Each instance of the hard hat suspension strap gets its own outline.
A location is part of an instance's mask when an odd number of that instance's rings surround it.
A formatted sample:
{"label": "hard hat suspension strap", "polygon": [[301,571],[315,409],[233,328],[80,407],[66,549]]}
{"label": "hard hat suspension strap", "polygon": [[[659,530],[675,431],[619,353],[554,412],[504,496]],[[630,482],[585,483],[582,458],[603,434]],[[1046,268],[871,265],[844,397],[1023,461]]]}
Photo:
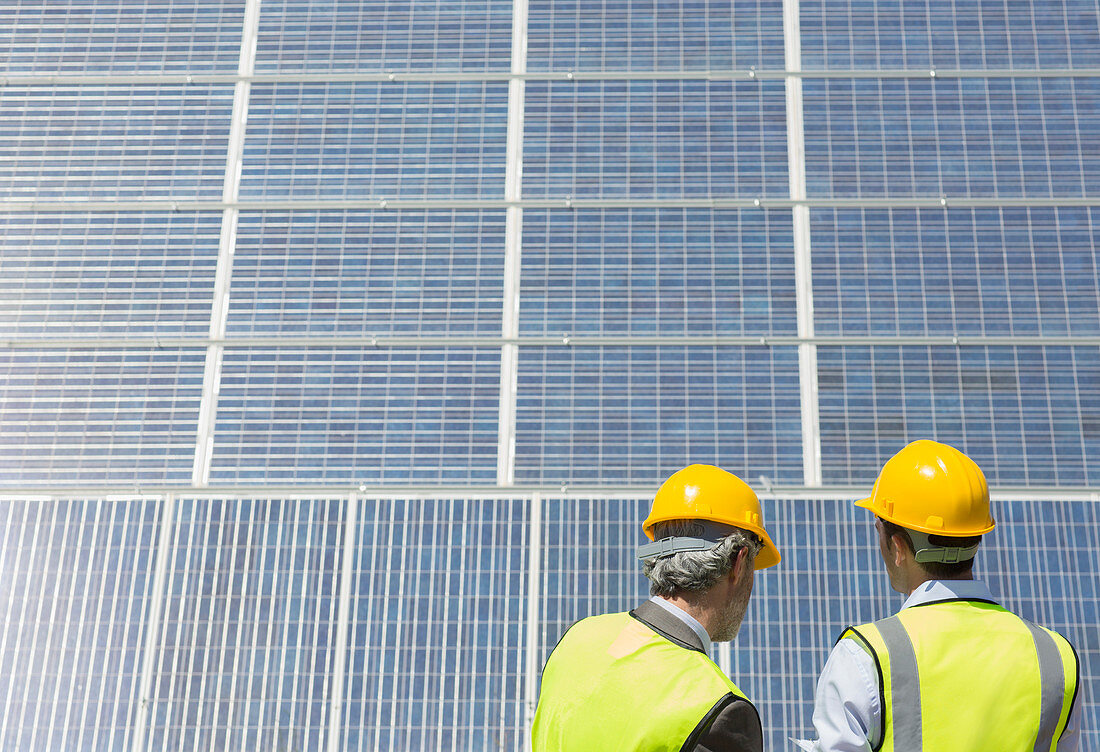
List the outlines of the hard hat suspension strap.
{"label": "hard hat suspension strap", "polygon": [[907,529],[915,550],[915,561],[923,563],[932,562],[950,564],[971,560],[976,555],[978,544],[965,547],[953,547],[939,546],[931,543],[929,535],[912,529]]}
{"label": "hard hat suspension strap", "polygon": [[708,520],[692,520],[682,523],[690,527],[691,535],[664,538],[641,546],[637,549],[637,558],[644,560],[667,557],[680,552],[709,550],[739,528]]}

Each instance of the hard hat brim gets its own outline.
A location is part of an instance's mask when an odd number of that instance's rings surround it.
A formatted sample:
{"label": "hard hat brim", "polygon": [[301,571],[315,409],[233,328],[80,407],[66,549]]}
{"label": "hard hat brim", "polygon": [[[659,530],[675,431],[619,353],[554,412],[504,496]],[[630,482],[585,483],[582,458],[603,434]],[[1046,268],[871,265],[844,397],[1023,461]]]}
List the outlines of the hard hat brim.
{"label": "hard hat brim", "polygon": [[877,508],[873,502],[873,496],[855,501],[854,505],[868,510],[884,520],[891,522],[903,528],[927,534],[948,537],[968,537],[984,535],[992,531],[995,526],[995,521],[991,517],[989,525],[968,531],[958,531],[946,532],[942,530],[925,526],[918,526],[908,522],[903,522],[890,515],[886,514],[884,510]]}
{"label": "hard hat brim", "polygon": [[777,548],[768,535],[762,529],[758,531],[754,531],[761,539],[763,545],[756,557],[754,563],[754,570],[760,570],[768,568],[780,563],[781,556]]}

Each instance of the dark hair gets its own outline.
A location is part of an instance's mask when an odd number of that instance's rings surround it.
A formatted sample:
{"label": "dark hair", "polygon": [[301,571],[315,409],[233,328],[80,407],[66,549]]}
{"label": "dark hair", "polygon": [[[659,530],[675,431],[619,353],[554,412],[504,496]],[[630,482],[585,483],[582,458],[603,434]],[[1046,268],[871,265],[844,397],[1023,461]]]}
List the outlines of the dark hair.
{"label": "dark hair", "polygon": [[[974,558],[954,563],[930,562],[917,562],[918,566],[927,574],[934,579],[951,579],[971,574],[973,568]],[[933,545],[949,547],[968,547],[976,545],[980,542],[982,536],[954,537],[935,535],[929,535],[929,540]],[[888,539],[894,535],[900,535],[911,552],[916,551],[908,531],[904,528],[890,521],[879,518]]]}

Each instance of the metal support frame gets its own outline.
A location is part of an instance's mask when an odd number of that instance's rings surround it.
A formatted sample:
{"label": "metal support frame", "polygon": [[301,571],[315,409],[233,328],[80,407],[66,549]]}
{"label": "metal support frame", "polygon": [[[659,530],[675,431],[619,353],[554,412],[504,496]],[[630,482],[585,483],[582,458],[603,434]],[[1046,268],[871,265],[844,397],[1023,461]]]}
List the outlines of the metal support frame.
{"label": "metal support frame", "polygon": [[343,748],[343,705],[347,667],[348,638],[350,622],[352,591],[360,501],[357,494],[353,493],[348,496],[343,545],[340,555],[341,577],[335,639],[333,647],[334,662],[330,698],[327,748],[328,752],[337,752]]}
{"label": "metal support frame", "polygon": [[500,348],[505,346],[546,348],[567,347],[571,348],[640,346],[649,347],[795,347],[803,345],[818,347],[1020,347],[1100,347],[1100,336],[1094,335],[848,335],[800,336],[778,335],[761,336],[741,335],[667,336],[654,335],[532,336],[501,337],[485,336],[432,336],[416,335],[366,336],[201,337],[28,337],[0,340],[0,349],[23,350],[167,350],[205,349],[214,346],[224,349],[268,349],[275,350],[359,348]]}
{"label": "metal support frame", "polygon": [[506,213],[502,324],[501,364],[499,404],[497,484],[507,486],[514,482],[516,399],[518,372],[518,350],[514,343],[507,341],[518,337],[521,275],[523,210],[519,204],[522,194],[522,177],[525,81],[519,76],[526,72],[528,0],[513,0],[511,72],[516,76],[509,81],[505,187]]}
{"label": "metal support frame", "polygon": [[879,198],[859,197],[807,198],[690,198],[580,198],[558,197],[504,199],[483,198],[301,199],[200,200],[188,199],[15,201],[0,201],[0,213],[110,213],[114,212],[209,213],[233,209],[239,212],[347,211],[506,210],[510,208],[571,211],[632,208],[643,209],[704,209],[719,210],[736,209],[789,210],[797,206],[828,209],[911,210],[919,209],[1084,208],[1100,206],[1100,196],[1014,197],[957,197],[937,195],[933,196]]}
{"label": "metal support frame", "polygon": [[[524,484],[511,487],[483,484],[393,485],[365,487],[334,484],[320,485],[231,484],[205,487],[165,486],[156,491],[131,487],[111,486],[36,487],[0,489],[0,501],[19,500],[100,499],[125,502],[137,499],[160,498],[167,494],[186,499],[248,499],[261,498],[288,499],[334,499],[356,493],[359,501],[466,498],[471,499],[530,499],[536,492],[543,499],[626,500],[651,499],[657,483],[648,484],[579,484],[563,488],[561,484]],[[1083,501],[1100,503],[1100,486],[1011,486],[990,487],[991,499],[995,501],[1037,501],[1052,502]],[[832,484],[812,486],[790,484],[757,489],[757,495],[764,500],[850,500],[866,497],[872,491],[870,486]]]}
{"label": "metal support frame", "polygon": [[168,569],[175,530],[175,496],[169,492],[161,503],[161,514],[153,579],[145,625],[145,639],[136,718],[134,722],[131,752],[144,752],[146,733],[151,725],[151,707],[154,701],[154,678],[160,629],[166,599],[165,590]]}
{"label": "metal support frame", "polygon": [[[225,337],[228,314],[230,285],[235,248],[239,210],[231,206],[238,200],[242,169],[243,149],[251,85],[246,77],[254,71],[261,0],[246,0],[238,74],[243,77],[235,83],[235,87],[223,190],[223,213],[210,322],[210,338],[214,340]],[[194,486],[205,486],[208,482],[213,451],[214,433],[222,366],[223,348],[218,344],[210,344],[207,349],[200,406],[192,479]]]}
{"label": "metal support frame", "polygon": [[[805,149],[802,80],[796,75],[790,75],[785,80],[786,103],[788,170],[791,200],[798,203],[792,207],[793,244],[795,267],[797,326],[798,336],[805,339],[814,337],[812,261],[809,208],[806,204]],[[817,354],[816,347],[811,341],[798,344],[804,484],[812,487],[822,484]],[[801,69],[799,0],[783,0],[785,62],[786,70],[796,72]]]}
{"label": "metal support frame", "polygon": [[922,68],[871,70],[838,68],[804,70],[787,65],[785,70],[761,68],[708,70],[596,71],[561,70],[529,73],[525,72],[403,71],[364,71],[311,73],[303,71],[251,73],[77,74],[20,74],[0,76],[0,86],[53,86],[220,85],[233,85],[239,82],[258,84],[303,83],[450,83],[524,81],[572,82],[591,81],[674,80],[735,81],[803,79],[874,79],[1047,78],[1100,78],[1100,67],[1066,68],[999,68],[983,69],[961,68],[948,69]]}
{"label": "metal support frame", "polygon": [[539,626],[541,617],[542,577],[541,569],[542,539],[542,495],[537,492],[531,494],[529,534],[529,553],[527,590],[525,687],[524,692],[524,725],[526,737],[526,749],[531,749],[531,730],[537,705],[538,687],[538,678],[541,666],[539,644]]}

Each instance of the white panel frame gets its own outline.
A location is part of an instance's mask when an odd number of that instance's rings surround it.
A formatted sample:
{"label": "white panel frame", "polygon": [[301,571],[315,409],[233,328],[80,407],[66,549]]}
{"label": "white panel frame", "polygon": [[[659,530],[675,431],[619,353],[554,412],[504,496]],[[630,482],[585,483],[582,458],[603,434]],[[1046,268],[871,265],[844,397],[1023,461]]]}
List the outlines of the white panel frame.
{"label": "white panel frame", "polygon": [[[225,337],[228,314],[230,287],[237,232],[239,209],[232,206],[238,200],[242,169],[243,151],[251,85],[248,78],[254,72],[261,0],[246,0],[238,73],[241,78],[236,81],[228,145],[222,202],[227,205],[223,212],[210,325],[210,338],[217,339]],[[214,445],[214,434],[223,358],[223,348],[215,343],[207,347],[193,467],[192,483],[199,487],[208,485]]]}
{"label": "white panel frame", "polygon": [[[788,75],[785,81],[786,97],[787,144],[790,197],[793,202],[792,215],[797,311],[797,333],[800,338],[813,338],[814,331],[811,242],[809,208],[806,204],[805,148],[802,81],[798,75]],[[802,421],[803,473],[805,486],[821,486],[821,452],[817,357],[816,344],[804,343],[799,345],[799,373]],[[801,71],[800,10],[799,0],[783,0],[785,64],[788,73]]]}
{"label": "white panel frame", "polygon": [[[528,12],[528,0],[513,0],[511,70],[513,77],[509,80],[505,188],[506,215],[504,272],[503,277],[502,337],[506,340],[518,338],[521,274],[523,209],[518,203],[522,197],[522,175],[525,93],[525,80],[519,76],[526,72]],[[499,412],[497,463],[497,484],[509,487],[514,481],[516,404],[518,372],[518,348],[511,342],[501,345],[500,407]]]}

